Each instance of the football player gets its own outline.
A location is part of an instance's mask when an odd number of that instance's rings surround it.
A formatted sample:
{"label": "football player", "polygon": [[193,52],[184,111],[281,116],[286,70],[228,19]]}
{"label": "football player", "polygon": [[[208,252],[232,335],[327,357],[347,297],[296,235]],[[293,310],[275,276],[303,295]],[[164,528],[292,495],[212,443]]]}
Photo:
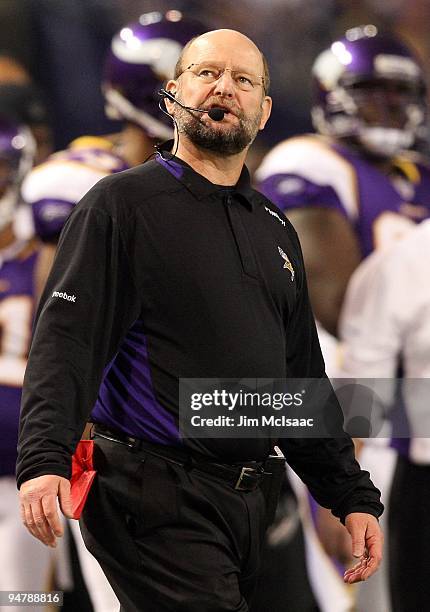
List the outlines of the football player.
{"label": "football player", "polygon": [[[344,38],[335,42],[318,56],[312,68],[314,93],[312,116],[316,133],[292,138],[278,144],[263,160],[257,174],[260,189],[285,212],[297,230],[303,248],[312,305],[320,327],[320,338],[329,375],[336,376],[338,364],[333,346],[337,335],[339,315],[348,282],[352,273],[363,258],[375,249],[382,249],[409,231],[417,223],[430,216],[430,172],[427,160],[411,150],[418,147],[427,139],[426,124],[427,117],[426,88],[422,67],[412,50],[394,35],[379,32],[374,25],[365,25],[348,30]],[[390,610],[387,591],[384,585],[384,570],[373,581],[359,586],[359,610],[378,609]],[[366,449],[366,467],[375,471],[383,461],[386,468],[377,485],[387,495],[395,461],[393,449]],[[327,548],[333,548],[326,534],[333,534],[331,520],[324,512],[319,512],[319,519],[330,526],[319,531]],[[340,546],[337,551],[338,557],[343,554]],[[314,575],[314,585],[319,579]]]}
{"label": "football player", "polygon": [[22,219],[17,223],[17,212],[20,202],[20,185],[24,176],[31,168],[35,152],[35,142],[28,127],[20,125],[9,119],[0,118],[0,542],[0,591],[42,590],[46,588],[53,551],[32,541],[21,522],[16,493],[15,478],[16,447],[22,383],[29,347],[34,307],[34,283],[33,276],[38,254],[35,241],[31,238],[28,230],[22,231]]}
{"label": "football player", "polygon": [[330,48],[319,55],[313,66],[314,98],[312,116],[317,133],[289,139],[277,145],[264,159],[257,173],[260,188],[285,211],[299,233],[307,266],[308,280],[315,316],[328,332],[337,335],[337,323],[347,283],[352,272],[363,257],[399,236],[430,214],[430,172],[427,162],[409,150],[425,137],[427,109],[426,104],[426,88],[422,68],[412,51],[392,35],[378,33],[374,25],[350,29],[344,38],[333,43]]}
{"label": "football player", "polygon": [[[43,244],[36,272],[38,296],[42,291],[51,267],[61,229],[74,206],[95,183],[106,175],[123,170],[143,162],[152,154],[156,143],[171,138],[173,134],[171,121],[159,108],[160,97],[158,91],[168,79],[172,78],[177,60],[184,45],[193,37],[202,34],[206,29],[202,24],[184,17],[179,11],[171,10],[166,13],[154,12],[141,15],[138,22],[126,25],[113,38],[105,63],[102,84],[107,113],[110,117],[124,121],[123,129],[119,132],[101,137],[85,136],[73,141],[67,150],[54,154],[44,163],[33,170],[23,184],[23,198],[31,205],[36,233]],[[85,547],[76,521],[70,521],[70,526],[75,539],[83,575],[94,609],[101,612],[117,611],[119,605],[113,592],[98,564]]]}

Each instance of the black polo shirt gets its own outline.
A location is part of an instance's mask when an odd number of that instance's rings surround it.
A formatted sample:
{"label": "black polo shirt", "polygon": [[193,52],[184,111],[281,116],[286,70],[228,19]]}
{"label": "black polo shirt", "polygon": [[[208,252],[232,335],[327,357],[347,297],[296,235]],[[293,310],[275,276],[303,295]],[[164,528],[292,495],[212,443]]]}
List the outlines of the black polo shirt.
{"label": "black polo shirt", "polygon": [[[163,161],[159,158],[133,169],[104,178],[76,206],[63,230],[55,262],[41,301],[24,385],[18,465],[18,482],[49,473],[70,477],[70,457],[91,412],[91,419],[134,436],[162,444],[178,444],[178,382],[180,378],[318,378],[326,375],[307,293],[302,255],[295,231],[279,209],[251,187],[248,173],[245,167],[236,186],[228,188],[214,185],[180,160]],[[339,499],[355,505],[365,503],[357,488],[364,489],[376,515],[381,512],[377,492],[355,462],[351,440],[346,436],[338,443],[331,440],[282,440],[283,449],[294,468],[311,487],[318,500],[329,507],[339,506]],[[229,462],[264,458],[269,454],[273,440],[223,440],[209,439],[199,442],[198,450],[219,461]],[[318,485],[320,476],[333,478],[332,488]]]}

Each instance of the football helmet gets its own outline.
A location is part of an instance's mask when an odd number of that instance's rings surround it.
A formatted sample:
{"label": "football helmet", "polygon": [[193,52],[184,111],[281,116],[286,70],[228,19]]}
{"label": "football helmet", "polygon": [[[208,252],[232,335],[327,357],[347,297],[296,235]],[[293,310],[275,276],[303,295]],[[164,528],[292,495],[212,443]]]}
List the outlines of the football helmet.
{"label": "football helmet", "polygon": [[16,206],[19,200],[19,191],[20,185],[24,177],[30,169],[33,163],[35,152],[35,141],[30,131],[26,126],[20,125],[9,119],[0,117],[0,232],[8,224],[12,221]]}
{"label": "football helmet", "polygon": [[417,141],[425,138],[427,127],[426,85],[422,68],[414,53],[398,38],[390,34],[379,33],[374,25],[355,27],[345,33],[345,37],[335,42],[318,56],[313,65],[314,97],[312,116],[315,129],[322,134],[342,138],[353,138],[370,153],[384,157],[390,157],[405,149],[412,148]]}
{"label": "football helmet", "polygon": [[124,119],[139,125],[149,136],[168,140],[172,135],[171,124],[159,108],[159,97],[157,93],[166,81],[173,78],[175,65],[184,46],[190,39],[203,33],[207,30],[201,23],[184,17],[180,11],[170,10],[165,13],[153,12],[141,15],[139,21],[125,26],[113,37],[110,49],[105,64],[102,82],[102,90],[107,104],[106,111],[111,119]]}

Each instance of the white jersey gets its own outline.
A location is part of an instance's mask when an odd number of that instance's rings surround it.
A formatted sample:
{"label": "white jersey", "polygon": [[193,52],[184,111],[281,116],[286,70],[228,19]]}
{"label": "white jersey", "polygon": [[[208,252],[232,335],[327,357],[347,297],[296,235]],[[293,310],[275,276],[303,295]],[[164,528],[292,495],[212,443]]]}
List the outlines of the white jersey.
{"label": "white jersey", "polygon": [[[371,255],[363,262],[352,276],[346,296],[340,322],[340,327],[343,344],[343,356],[342,375],[355,378],[395,379],[399,357],[401,354],[404,371],[403,395],[411,434],[410,459],[420,463],[430,463],[430,446],[427,439],[419,436],[430,436],[430,411],[428,406],[430,370],[430,287],[428,266],[430,259],[430,220],[421,224],[389,250]],[[384,384],[382,396],[389,403],[390,385]],[[394,393],[394,379],[390,391]]]}

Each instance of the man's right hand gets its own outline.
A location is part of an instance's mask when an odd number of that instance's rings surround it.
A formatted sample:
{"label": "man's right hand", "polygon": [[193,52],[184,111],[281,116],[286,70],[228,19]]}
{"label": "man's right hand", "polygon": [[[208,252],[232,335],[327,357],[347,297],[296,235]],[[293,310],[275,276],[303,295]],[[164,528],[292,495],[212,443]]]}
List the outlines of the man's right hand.
{"label": "man's right hand", "polygon": [[58,511],[57,496],[59,501],[62,513],[68,518],[72,518],[70,487],[70,481],[57,475],[44,475],[27,481],[22,484],[19,491],[21,518],[23,523],[32,535],[48,546],[56,547],[56,538],[63,536],[63,529]]}

